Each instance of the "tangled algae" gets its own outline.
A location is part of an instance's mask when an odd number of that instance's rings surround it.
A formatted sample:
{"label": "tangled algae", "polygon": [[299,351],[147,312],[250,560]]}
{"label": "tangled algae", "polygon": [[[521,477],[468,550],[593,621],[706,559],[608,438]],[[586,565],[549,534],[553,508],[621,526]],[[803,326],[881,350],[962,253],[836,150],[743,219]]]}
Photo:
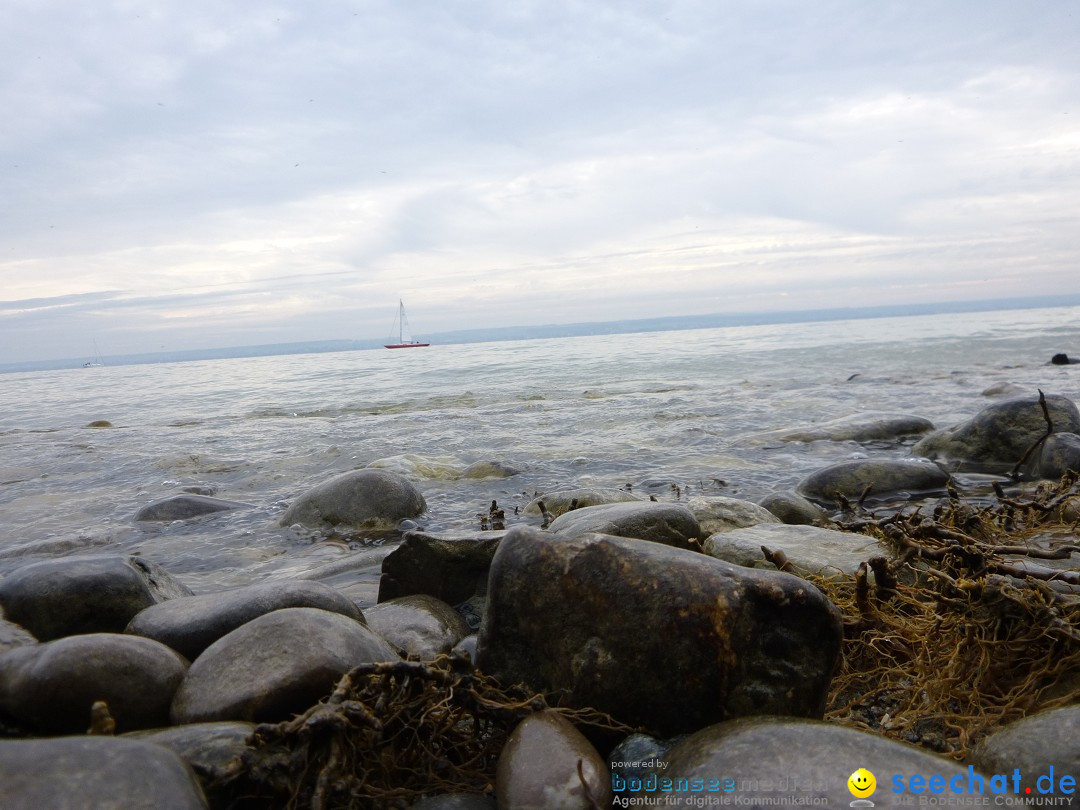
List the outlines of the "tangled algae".
{"label": "tangled algae", "polygon": [[[214,789],[232,795],[231,807],[272,807],[335,810],[339,808],[406,808],[421,796],[442,793],[491,793],[498,757],[511,731],[524,716],[549,708],[549,698],[517,687],[505,688],[472,668],[467,659],[442,656],[431,662],[401,661],[360,665],[343,677],[329,698],[289,721],[256,727],[251,747],[235,774]],[[580,728],[626,734],[631,729],[594,710],[555,708]]]}
{"label": "tangled algae", "polygon": [[895,557],[870,559],[852,579],[834,579],[795,570],[781,558],[781,566],[815,583],[841,609],[845,625],[842,662],[831,686],[826,717],[829,721],[876,732],[962,759],[976,742],[998,727],[1033,712],[1080,701],[1080,571],[1047,568],[1039,561],[1066,560],[1077,550],[1077,509],[1080,487],[1072,473],[1054,485],[1043,483],[1027,496],[1009,498],[998,485],[995,496],[978,505],[963,501],[954,491],[927,516],[920,509],[901,511],[882,519],[849,520],[843,528],[872,535],[894,549]]}

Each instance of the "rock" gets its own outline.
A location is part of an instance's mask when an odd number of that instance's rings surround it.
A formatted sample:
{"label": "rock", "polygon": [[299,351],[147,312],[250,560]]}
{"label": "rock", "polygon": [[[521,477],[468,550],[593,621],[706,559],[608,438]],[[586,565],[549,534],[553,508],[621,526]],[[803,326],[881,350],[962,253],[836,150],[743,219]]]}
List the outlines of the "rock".
{"label": "rock", "polygon": [[102,428],[112,428],[113,424],[107,420],[93,420],[86,425],[87,428],[101,429]]}
{"label": "rock", "polygon": [[195,494],[184,494],[171,496],[154,501],[138,509],[133,518],[137,521],[164,521],[185,520],[210,514],[242,508],[250,508],[251,504]]}
{"label": "rock", "polygon": [[816,587],[792,575],[740,568],[699,553],[638,540],[599,535],[563,538],[531,527],[517,526],[508,532],[493,560],[485,618],[478,639],[478,668],[506,683],[524,683],[538,691],[563,691],[569,706],[598,708],[624,722],[664,736],[691,731],[726,717],[763,713],[820,717],[839,649],[842,628],[838,612]]}
{"label": "rock", "polygon": [[465,657],[471,662],[475,663],[477,657],[476,653],[477,645],[477,635],[473,633],[462,638],[451,650],[451,656]]}
{"label": "rock", "polygon": [[686,737],[680,736],[666,741],[662,741],[644,734],[634,732],[624,739],[610,752],[609,763],[612,776],[617,776],[625,781],[629,779],[641,779],[648,775],[655,763],[663,757],[673,745]]}
{"label": "rock", "polygon": [[643,540],[686,548],[691,540],[695,540],[702,535],[701,527],[691,511],[683,504],[644,501],[636,503],[618,503],[580,508],[563,514],[550,524],[549,531],[568,538],[590,533],[597,533]]}
{"label": "rock", "polygon": [[775,516],[784,524],[825,526],[831,522],[825,512],[818,506],[794,492],[781,492],[770,494],[759,501],[759,505]]}
{"label": "rock", "polygon": [[170,713],[175,724],[230,720],[278,722],[306,709],[328,694],[341,676],[357,665],[367,662],[398,660],[398,656],[385,641],[359,622],[339,614],[312,608],[287,608],[263,615],[243,625],[212,644],[194,661],[176,694]]}
{"label": "rock", "polygon": [[1022,775],[1020,785],[1021,792],[1029,787],[1033,796],[1057,796],[1076,795],[1071,790],[1068,795],[1060,790],[1060,777],[1064,775],[1080,776],[1080,706],[1072,705],[1039,713],[1009,724],[982,740],[971,752],[970,760],[976,768],[986,773],[1011,773],[1017,767]]}
{"label": "rock", "polygon": [[469,632],[464,620],[449,604],[426,594],[415,594],[379,603],[366,611],[366,616],[369,627],[408,656],[423,660],[432,660],[440,654],[447,653]]}
{"label": "rock", "polygon": [[82,736],[61,738],[0,741],[0,783],[3,787],[3,806],[12,810],[87,810],[204,810],[207,806],[200,787],[192,772],[174,752],[144,741],[102,736]]}
{"label": "rock", "polygon": [[453,605],[466,601],[472,596],[486,592],[488,572],[491,560],[505,532],[501,530],[470,533],[446,533],[437,535],[419,531],[406,532],[399,546],[383,559],[378,600],[383,601],[418,593],[428,594]]}
{"label": "rock", "polygon": [[248,741],[256,728],[255,724],[236,721],[211,722],[131,732],[123,736],[129,739],[136,739],[162,746],[171,750],[181,757],[198,775],[203,784],[209,784],[236,774],[244,754],[252,749]]}
{"label": "rock", "polygon": [[196,659],[210,644],[244,624],[271,611],[293,607],[311,607],[338,613],[360,622],[364,621],[363,614],[349,598],[335,589],[322,583],[296,580],[266,582],[214,593],[171,600],[145,609],[136,615],[127,626],[125,633],[152,638],[169,646],[191,660]]}
{"label": "rock", "polygon": [[0,657],[0,711],[29,729],[46,734],[85,733],[90,723],[91,708],[95,701],[105,700],[119,732],[165,725],[169,722],[169,706],[187,668],[187,661],[168,647],[152,640],[116,634],[88,634],[63,638],[38,645],[17,648]]}
{"label": "rock", "polygon": [[525,514],[540,514],[539,504],[542,500],[547,509],[552,515],[559,516],[570,510],[573,502],[577,500],[577,507],[584,507],[615,503],[634,502],[640,502],[646,499],[627,491],[619,489],[591,488],[580,488],[547,493],[535,499],[526,506],[524,510]]}
{"label": "rock", "polygon": [[[994,403],[981,410],[971,419],[953,427],[933,432],[918,442],[911,450],[914,455],[939,461],[952,470],[962,469],[970,472],[1007,473],[1046,431],[1046,422],[1037,396],[1027,396]],[[1046,395],[1045,400],[1056,432],[1080,434],[1080,413],[1071,401],[1060,395]]]}
{"label": "rock", "polygon": [[707,554],[737,565],[775,571],[775,566],[765,560],[760,547],[764,546],[773,551],[782,551],[796,568],[828,576],[850,577],[857,571],[859,564],[877,556],[891,556],[888,548],[873,538],[865,535],[803,525],[772,524],[752,527],[712,535],[704,541],[703,548]]}
{"label": "rock", "polygon": [[549,810],[556,807],[562,810],[591,810],[598,807],[609,807],[612,799],[610,775],[606,764],[589,741],[567,720],[559,713],[549,709],[528,716],[515,727],[500,754],[496,776],[496,799],[499,807],[517,810]]}
{"label": "rock", "polygon": [[483,479],[490,478],[505,479],[519,474],[523,471],[519,468],[498,460],[477,461],[467,467],[462,474],[465,479]]}
{"label": "rock", "polygon": [[7,651],[19,647],[37,644],[37,639],[21,626],[5,619],[3,611],[0,607],[0,656]]}
{"label": "rock", "polygon": [[344,473],[302,494],[286,511],[280,524],[286,526],[298,523],[315,528],[326,528],[343,525],[358,529],[391,529],[402,519],[415,517],[426,511],[426,503],[418,490],[404,477],[396,473],[375,469],[364,469]]}
{"label": "rock", "polygon": [[802,480],[796,488],[797,493],[814,502],[836,506],[840,495],[853,504],[861,500],[871,502],[943,493],[950,476],[935,464],[913,459],[860,459],[840,462],[818,470]]}
{"label": "rock", "polygon": [[1014,397],[1021,396],[1027,393],[1029,389],[1014,383],[1008,382],[999,382],[988,387],[981,392],[981,396],[990,397],[998,397],[1002,396],[1009,397]]}
{"label": "rock", "polygon": [[42,641],[80,633],[110,632],[121,633],[134,615],[149,606],[175,597],[191,595],[191,591],[158,566],[140,557],[106,556],[73,556],[29,564],[16,570],[0,581],[0,602],[9,620],[21,625]]}
{"label": "rock", "polygon": [[799,428],[782,430],[756,435],[754,439],[777,439],[788,442],[841,441],[851,441],[862,442],[893,439],[926,433],[934,429],[933,423],[924,418],[911,415],[874,412],[864,412]]}
{"label": "rock", "polygon": [[1080,436],[1075,433],[1054,433],[1047,438],[1042,447],[1038,463],[1038,474],[1040,478],[1058,480],[1068,471],[1080,471]]}
{"label": "rock", "polygon": [[[959,776],[965,786],[970,772],[953,761],[879,736],[826,723],[784,718],[761,717],[742,719],[706,727],[674,746],[662,760],[667,767],[656,768],[637,795],[659,797],[663,792],[663,780],[702,780],[702,790],[674,793],[663,800],[663,806],[696,807],[711,797],[720,805],[722,796],[736,797],[747,806],[812,806],[849,807],[853,798],[846,783],[850,774],[862,767],[876,776],[876,791],[868,795],[878,807],[899,804],[898,799],[908,798],[912,806],[920,801],[908,788],[907,779],[916,774],[942,776],[945,781]],[[900,775],[906,796],[894,795],[893,775]],[[940,798],[958,798],[955,794],[947,793]]]}
{"label": "rock", "polygon": [[1080,360],[1070,358],[1066,353],[1057,353],[1052,356],[1050,363],[1054,365],[1067,365],[1080,363]]}
{"label": "rock", "polygon": [[750,501],[722,496],[699,496],[689,498],[686,504],[698,522],[701,536],[764,523],[778,523],[779,519],[766,509]]}
{"label": "rock", "polygon": [[389,471],[405,477],[416,479],[428,479],[452,481],[461,478],[462,470],[457,460],[451,457],[430,457],[414,454],[402,454],[373,461],[367,465],[367,469],[379,469]]}

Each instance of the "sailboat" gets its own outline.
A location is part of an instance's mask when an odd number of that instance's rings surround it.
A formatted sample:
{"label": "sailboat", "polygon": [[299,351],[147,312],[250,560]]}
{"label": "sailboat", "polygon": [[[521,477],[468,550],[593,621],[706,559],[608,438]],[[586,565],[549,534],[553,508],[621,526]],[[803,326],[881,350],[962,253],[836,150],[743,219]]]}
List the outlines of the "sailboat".
{"label": "sailboat", "polygon": [[[385,348],[392,349],[409,348],[428,347],[430,343],[413,340],[410,332],[403,302],[399,298],[399,313],[397,318],[398,334],[396,343],[392,343],[384,344]],[[410,339],[405,339],[407,334]]]}
{"label": "sailboat", "polygon": [[94,352],[94,357],[83,364],[83,368],[100,367],[104,366],[104,362],[99,350],[95,339],[93,340]]}

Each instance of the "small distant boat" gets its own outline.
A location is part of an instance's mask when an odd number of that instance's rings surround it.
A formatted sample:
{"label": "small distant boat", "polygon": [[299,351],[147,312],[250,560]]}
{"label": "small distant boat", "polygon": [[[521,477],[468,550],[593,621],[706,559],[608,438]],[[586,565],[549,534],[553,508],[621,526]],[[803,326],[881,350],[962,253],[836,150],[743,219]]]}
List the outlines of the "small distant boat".
{"label": "small distant boat", "polygon": [[92,359],[84,363],[82,368],[103,367],[104,363],[96,343],[96,338],[93,342],[94,348],[94,355]]}
{"label": "small distant boat", "polygon": [[399,298],[399,313],[396,320],[397,330],[397,342],[384,344],[385,348],[392,349],[411,348],[428,347],[430,343],[413,340],[410,331],[403,303]]}

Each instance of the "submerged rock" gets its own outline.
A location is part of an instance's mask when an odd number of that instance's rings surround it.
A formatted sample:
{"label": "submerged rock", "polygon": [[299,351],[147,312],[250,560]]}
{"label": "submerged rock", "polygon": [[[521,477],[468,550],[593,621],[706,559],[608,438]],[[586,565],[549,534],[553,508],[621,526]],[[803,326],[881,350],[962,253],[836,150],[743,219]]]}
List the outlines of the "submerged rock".
{"label": "submerged rock", "polygon": [[924,418],[911,415],[874,412],[864,412],[804,427],[781,430],[755,436],[756,439],[772,438],[787,442],[844,441],[862,442],[893,439],[926,433],[934,429],[933,423]]}
{"label": "submerged rock", "polygon": [[416,487],[400,474],[378,469],[361,469],[342,474],[305,492],[287,509],[280,524],[286,526],[298,523],[315,528],[329,528],[340,525],[361,529],[392,529],[403,519],[416,517],[426,510],[426,502]]}
{"label": "submerged rock", "polygon": [[423,660],[432,660],[440,654],[448,653],[469,632],[464,620],[449,604],[426,594],[415,594],[379,603],[368,610],[366,615],[369,627],[408,656]]}
{"label": "submerged rock", "polygon": [[761,499],[759,505],[778,518],[782,523],[792,525],[805,525],[826,526],[831,522],[825,512],[818,506],[795,492],[780,492],[771,494]]}
{"label": "submerged rock", "polygon": [[610,775],[606,764],[594,747],[573,725],[560,714],[551,710],[545,710],[526,717],[514,729],[500,754],[496,777],[496,798],[499,807],[517,810],[591,810],[610,806],[612,797]]}
{"label": "submerged rock", "polygon": [[[912,454],[939,461],[950,469],[994,473],[1008,472],[1046,431],[1047,424],[1037,395],[1005,400],[989,405],[967,421],[953,427],[936,431],[918,442],[912,449]],[[1080,433],[1080,413],[1074,403],[1062,395],[1046,395],[1045,400],[1056,433]]]}
{"label": "submerged rock", "polygon": [[135,514],[134,519],[138,521],[164,521],[185,520],[219,512],[251,507],[251,504],[190,493],[179,495],[175,495],[160,499],[141,507]]}
{"label": "submerged rock", "polygon": [[681,504],[645,501],[636,503],[618,503],[580,508],[563,514],[550,524],[549,531],[567,538],[589,533],[597,533],[643,540],[686,548],[691,540],[695,540],[702,535],[701,527],[691,510]]}
{"label": "submerged rock", "polygon": [[[848,789],[848,778],[856,769],[864,768],[876,776],[876,788],[866,795],[878,806],[892,806],[907,797],[914,806],[918,801],[916,794],[926,790],[926,781],[907,792],[907,780],[916,774],[941,776],[945,783],[957,776],[966,784],[970,771],[952,761],[882,737],[827,723],[784,718],[758,717],[711,725],[672,747],[663,759],[663,768],[658,768],[639,787],[638,795],[658,797],[667,792],[663,806],[698,807],[711,798],[736,797],[748,806],[813,806],[848,807],[855,797]],[[892,774],[902,775],[906,796],[895,796]],[[673,788],[680,780],[687,780],[681,793]],[[693,780],[701,780],[693,790]],[[664,780],[671,780],[666,791]],[[957,797],[948,793],[940,798]]]}
{"label": "submerged rock", "polygon": [[43,561],[21,567],[0,581],[0,602],[10,620],[22,626],[42,641],[80,633],[121,633],[133,616],[147,607],[172,598],[191,595],[191,591],[158,566],[140,557],[108,556],[73,556]]}
{"label": "submerged rock", "polygon": [[244,624],[271,611],[293,607],[311,607],[338,613],[360,622],[364,621],[363,614],[350,599],[332,587],[318,582],[288,580],[262,583],[214,593],[171,600],[145,609],[135,616],[127,626],[125,633],[156,639],[192,660],[198,657],[210,644]]}
{"label": "submerged rock", "polygon": [[835,506],[841,496],[854,504],[862,499],[871,502],[901,497],[908,498],[944,493],[950,476],[934,463],[912,459],[860,459],[836,463],[816,471],[801,481],[796,488],[797,493],[814,502]]}
{"label": "submerged rock", "polygon": [[223,720],[240,720],[258,722],[278,722],[306,709],[328,694],[342,675],[361,663],[398,660],[398,656],[387,642],[361,623],[339,614],[312,608],[285,608],[256,618],[216,641],[194,661],[176,694],[171,711],[172,721],[177,724]]}
{"label": "submerged rock", "polygon": [[500,530],[471,533],[446,533],[437,535],[419,531],[406,532],[400,545],[383,559],[379,589],[379,602],[419,593],[429,594],[452,605],[456,605],[486,591],[488,573],[492,557],[506,531]]}
{"label": "submerged rock", "polygon": [[792,575],[740,568],[702,554],[655,543],[602,535],[560,537],[529,527],[516,527],[508,532],[492,562],[487,607],[478,642],[478,668],[508,684],[522,682],[539,691],[561,691],[570,705],[595,707],[625,722],[665,736],[690,731],[727,717],[763,713],[820,717],[839,650],[842,627],[837,609],[815,587]]}
{"label": "submerged rock", "polygon": [[113,810],[204,810],[207,806],[202,791],[191,770],[174,752],[148,742],[104,736],[82,736],[61,738],[0,741],[0,783],[3,793],[3,806],[15,810]]}
{"label": "submerged rock", "polygon": [[698,522],[701,536],[705,536],[716,533],[766,523],[778,523],[779,519],[766,509],[750,501],[722,496],[697,496],[689,499],[686,504]]}
{"label": "submerged rock", "polygon": [[88,634],[64,638],[38,645],[18,648],[0,657],[0,711],[32,730],[45,733],[85,733],[90,724],[91,708],[96,701],[105,701],[119,731],[161,726],[169,723],[169,706],[187,668],[187,661],[168,647],[152,640],[116,634]]}
{"label": "submerged rock", "polygon": [[493,460],[475,462],[466,467],[462,475],[467,479],[483,479],[492,478],[503,479],[512,477],[521,473],[521,469],[505,462]]}
{"label": "submerged rock", "polygon": [[703,548],[709,555],[737,565],[775,571],[775,566],[765,560],[761,547],[766,547],[771,551],[783,551],[787,558],[796,568],[828,576],[848,577],[856,572],[860,564],[873,557],[890,555],[888,548],[873,538],[866,535],[803,525],[772,524],[756,526],[713,535],[704,541]]}

